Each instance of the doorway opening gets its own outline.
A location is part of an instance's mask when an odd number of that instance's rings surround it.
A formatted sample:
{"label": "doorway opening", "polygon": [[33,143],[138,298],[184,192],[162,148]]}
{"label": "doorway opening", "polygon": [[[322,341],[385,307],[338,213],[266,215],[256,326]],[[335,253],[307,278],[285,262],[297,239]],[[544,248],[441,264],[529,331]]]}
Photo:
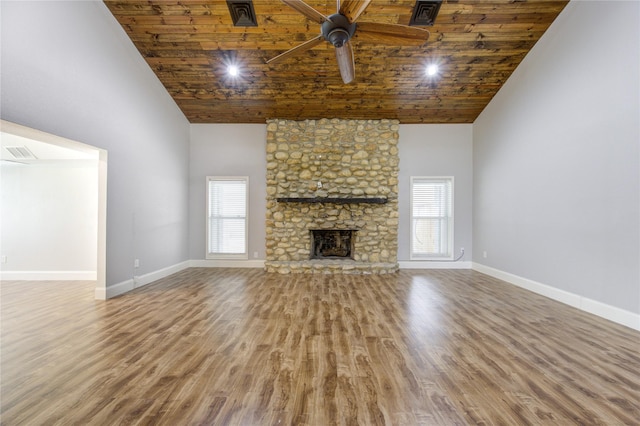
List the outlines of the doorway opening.
{"label": "doorway opening", "polygon": [[87,280],[96,282],[95,295],[96,299],[106,299],[106,219],[107,151],[96,147],[2,120],[0,131],[0,171],[2,175],[2,211],[0,267],[2,280]]}

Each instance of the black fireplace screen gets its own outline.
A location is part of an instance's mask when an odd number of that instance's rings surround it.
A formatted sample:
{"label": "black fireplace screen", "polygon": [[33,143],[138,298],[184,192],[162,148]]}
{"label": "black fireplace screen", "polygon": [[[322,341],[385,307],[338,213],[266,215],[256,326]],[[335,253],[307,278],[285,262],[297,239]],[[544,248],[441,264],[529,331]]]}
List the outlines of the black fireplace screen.
{"label": "black fireplace screen", "polygon": [[353,256],[356,230],[335,230],[330,229],[326,230],[311,230],[311,248],[310,259],[342,258],[353,259]]}

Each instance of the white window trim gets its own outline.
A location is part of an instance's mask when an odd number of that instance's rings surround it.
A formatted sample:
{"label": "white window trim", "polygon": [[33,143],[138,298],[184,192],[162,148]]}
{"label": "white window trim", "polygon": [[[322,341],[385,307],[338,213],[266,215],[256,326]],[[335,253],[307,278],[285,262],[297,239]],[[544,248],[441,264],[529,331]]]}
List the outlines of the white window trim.
{"label": "white window trim", "polygon": [[[450,260],[454,260],[454,252],[455,210],[455,181],[454,176],[410,176],[410,203],[409,246],[410,260],[435,261]],[[449,254],[444,256],[438,256],[418,255],[414,254],[413,245],[413,217],[414,219],[413,210],[414,205],[413,200],[413,188],[415,180],[439,180],[451,180],[451,194],[450,222],[450,231],[448,235],[448,248]]]}
{"label": "white window trim", "polygon": [[[205,216],[206,224],[205,252],[206,254],[205,259],[228,259],[247,260],[249,251],[248,246],[248,234],[249,212],[249,176],[207,176],[205,188],[206,194]],[[209,246],[210,225],[209,214],[209,192],[209,181],[223,181],[225,180],[230,181],[237,181],[244,180],[246,183],[245,204],[246,208],[245,223],[245,253],[232,254],[218,253],[209,253]]]}

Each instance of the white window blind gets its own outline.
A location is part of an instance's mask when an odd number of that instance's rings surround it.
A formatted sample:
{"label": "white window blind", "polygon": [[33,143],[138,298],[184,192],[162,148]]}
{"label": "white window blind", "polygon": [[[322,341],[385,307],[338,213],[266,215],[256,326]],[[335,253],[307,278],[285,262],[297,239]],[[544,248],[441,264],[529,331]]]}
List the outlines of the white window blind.
{"label": "white window blind", "polygon": [[451,258],[453,242],[453,177],[411,177],[411,214],[412,218],[411,231],[411,259],[437,258]]}
{"label": "white window blind", "polygon": [[207,258],[247,258],[247,207],[248,177],[207,177]]}

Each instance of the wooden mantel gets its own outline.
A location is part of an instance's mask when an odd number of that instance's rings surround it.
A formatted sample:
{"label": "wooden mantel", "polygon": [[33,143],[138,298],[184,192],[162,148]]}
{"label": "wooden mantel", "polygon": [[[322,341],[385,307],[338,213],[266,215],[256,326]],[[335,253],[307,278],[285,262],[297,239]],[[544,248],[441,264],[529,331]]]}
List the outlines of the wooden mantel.
{"label": "wooden mantel", "polygon": [[383,197],[340,197],[342,198],[334,197],[280,197],[276,199],[278,202],[295,203],[323,203],[346,204],[359,204],[363,203],[374,204],[383,204],[387,203],[388,199]]}

